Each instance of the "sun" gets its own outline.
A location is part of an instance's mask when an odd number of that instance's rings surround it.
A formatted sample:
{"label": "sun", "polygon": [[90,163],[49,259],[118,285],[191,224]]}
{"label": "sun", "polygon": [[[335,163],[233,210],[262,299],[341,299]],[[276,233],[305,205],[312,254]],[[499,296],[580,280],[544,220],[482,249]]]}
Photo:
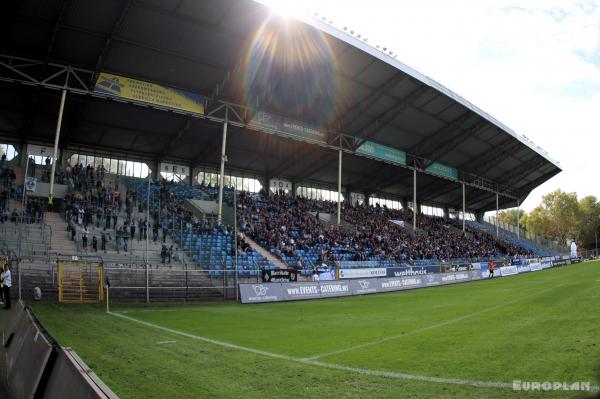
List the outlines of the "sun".
{"label": "sun", "polygon": [[257,0],[261,3],[267,6],[271,9],[273,13],[287,19],[299,16],[304,12],[304,9],[301,1],[295,0]]}

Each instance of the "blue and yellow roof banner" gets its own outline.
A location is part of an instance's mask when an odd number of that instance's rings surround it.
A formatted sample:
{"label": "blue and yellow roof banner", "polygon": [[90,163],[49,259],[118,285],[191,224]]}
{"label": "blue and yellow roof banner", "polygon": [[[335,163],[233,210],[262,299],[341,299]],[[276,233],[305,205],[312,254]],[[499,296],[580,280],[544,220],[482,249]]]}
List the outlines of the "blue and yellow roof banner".
{"label": "blue and yellow roof banner", "polygon": [[117,97],[143,102],[169,108],[203,114],[206,101],[205,97],[200,95],[173,88],[108,73],[101,72],[95,84],[94,92],[111,95]]}

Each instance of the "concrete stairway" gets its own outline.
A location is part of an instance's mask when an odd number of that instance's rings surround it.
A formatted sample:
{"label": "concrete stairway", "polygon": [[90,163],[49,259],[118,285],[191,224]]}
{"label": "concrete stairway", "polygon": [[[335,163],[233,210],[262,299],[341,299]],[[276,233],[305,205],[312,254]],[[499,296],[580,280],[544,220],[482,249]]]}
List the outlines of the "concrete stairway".
{"label": "concrete stairway", "polygon": [[69,255],[76,254],[77,250],[75,242],[71,241],[68,233],[66,230],[66,224],[63,217],[59,214],[54,212],[48,212],[46,215],[46,223],[51,227],[52,231],[50,246],[50,250],[55,253]]}
{"label": "concrete stairway", "polygon": [[282,261],[249,237],[244,234],[244,240],[256,251],[274,265],[279,268],[283,269],[287,269],[288,266]]}

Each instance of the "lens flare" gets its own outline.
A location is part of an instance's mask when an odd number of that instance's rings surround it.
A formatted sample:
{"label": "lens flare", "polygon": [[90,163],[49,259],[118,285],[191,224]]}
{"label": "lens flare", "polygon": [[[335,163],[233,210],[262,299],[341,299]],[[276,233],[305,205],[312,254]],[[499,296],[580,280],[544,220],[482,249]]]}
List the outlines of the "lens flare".
{"label": "lens flare", "polygon": [[336,106],[339,95],[337,63],[328,38],[321,32],[301,22],[271,14],[264,22],[244,47],[238,64],[231,77],[236,80],[234,87],[243,88],[244,101],[255,111],[268,108],[271,112],[295,116],[299,119],[309,121],[319,126],[329,123],[336,111]]}

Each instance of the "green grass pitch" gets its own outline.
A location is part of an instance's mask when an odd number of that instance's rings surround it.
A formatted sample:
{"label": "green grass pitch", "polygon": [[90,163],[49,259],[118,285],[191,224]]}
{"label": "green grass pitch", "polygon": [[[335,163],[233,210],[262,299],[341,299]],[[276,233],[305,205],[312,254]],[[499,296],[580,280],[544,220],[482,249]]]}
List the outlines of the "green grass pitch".
{"label": "green grass pitch", "polygon": [[600,261],[509,277],[457,285],[359,297],[254,305],[242,305],[232,302],[162,306],[113,306],[109,315],[102,306],[61,305],[35,302],[32,309],[61,345],[74,348],[87,364],[122,398],[364,398],[527,398],[597,398],[599,393],[566,391],[538,392],[512,390],[512,380],[530,381],[589,382],[597,387],[600,381]]}

